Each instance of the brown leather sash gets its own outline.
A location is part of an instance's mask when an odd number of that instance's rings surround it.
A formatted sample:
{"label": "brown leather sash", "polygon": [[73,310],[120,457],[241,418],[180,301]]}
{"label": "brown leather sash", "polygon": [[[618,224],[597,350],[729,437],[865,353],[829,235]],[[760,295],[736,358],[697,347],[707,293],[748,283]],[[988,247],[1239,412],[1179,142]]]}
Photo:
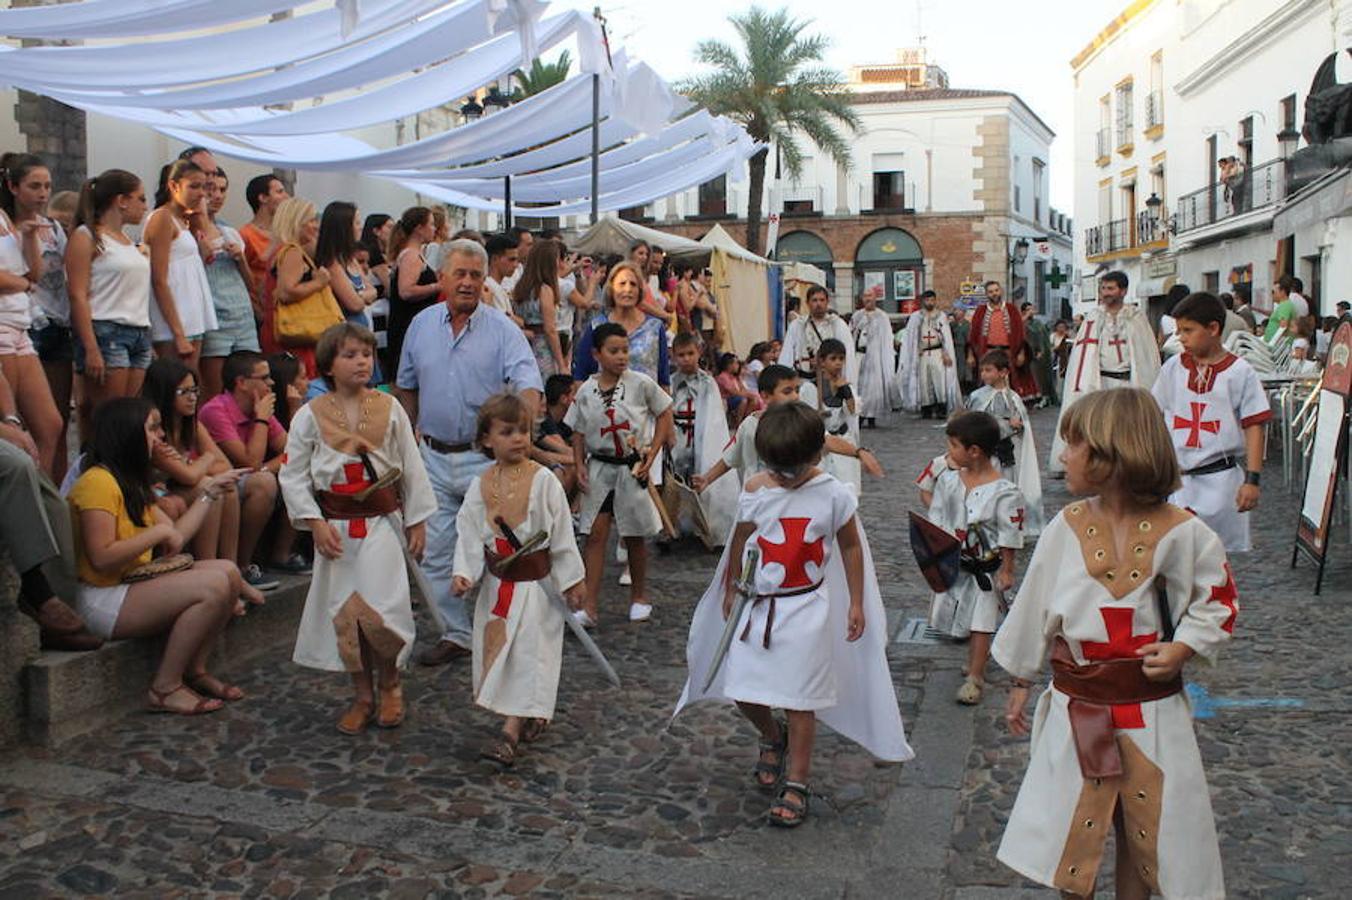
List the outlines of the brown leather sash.
{"label": "brown leather sash", "polygon": [[506,558],[485,547],[485,556],[488,570],[501,581],[512,582],[528,582],[542,580],[550,574],[552,568],[549,549],[539,550],[520,556],[504,570],[501,565],[502,560]]}
{"label": "brown leather sash", "polygon": [[400,506],[399,496],[396,488],[392,486],[374,489],[368,496],[360,500],[351,495],[340,494],[330,491],[316,491],[316,497],[320,508],[326,519],[341,520],[363,519],[388,514],[399,510]]}
{"label": "brown leather sash", "polygon": [[[806,595],[817,591],[823,582],[819,582],[794,590],[765,594],[756,594],[749,597],[753,606],[763,601],[768,601],[768,607],[762,642],[762,646],[767,649],[770,647],[770,639],[775,617],[777,599]],[[742,642],[748,640],[751,627],[750,615],[739,638]]]}
{"label": "brown leather sash", "polygon": [[1052,655],[1053,685],[1060,692],[1070,697],[1069,712],[1071,728],[1082,773],[1087,778],[1117,777],[1123,774],[1122,759],[1116,742],[1111,709],[1113,705],[1156,701],[1183,691],[1183,679],[1179,676],[1167,682],[1157,682],[1146,679],[1140,659],[1109,660],[1077,665],[1068,645],[1063,638],[1057,638]]}

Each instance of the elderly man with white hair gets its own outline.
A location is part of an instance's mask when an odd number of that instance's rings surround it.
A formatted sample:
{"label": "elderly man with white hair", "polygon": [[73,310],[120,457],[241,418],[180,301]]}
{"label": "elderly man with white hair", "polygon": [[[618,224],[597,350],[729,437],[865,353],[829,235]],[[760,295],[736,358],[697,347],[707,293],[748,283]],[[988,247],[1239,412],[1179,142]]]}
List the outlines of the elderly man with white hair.
{"label": "elderly man with white hair", "polygon": [[457,239],[444,245],[439,281],[445,300],[416,314],[405,336],[395,384],[398,396],[418,430],[423,458],[437,499],[438,509],[428,523],[423,569],[436,595],[428,600],[434,603],[446,628],[436,645],[418,657],[421,665],[442,665],[472,653],[472,618],[468,600],[451,592],[452,566],[457,536],[456,516],[472,482],[491,462],[473,447],[478,409],[489,397],[505,390],[519,391],[537,411],[543,386],[535,358],[521,329],[501,311],[481,302],[488,263],[487,253],[478,242]]}

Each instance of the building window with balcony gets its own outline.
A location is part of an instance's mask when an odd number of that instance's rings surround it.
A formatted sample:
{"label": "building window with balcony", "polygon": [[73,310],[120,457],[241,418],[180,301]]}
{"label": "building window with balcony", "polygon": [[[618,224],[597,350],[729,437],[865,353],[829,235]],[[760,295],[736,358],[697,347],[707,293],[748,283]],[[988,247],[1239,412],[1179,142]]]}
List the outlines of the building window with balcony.
{"label": "building window with balcony", "polygon": [[1033,217],[1034,221],[1041,223],[1042,219],[1043,195],[1046,164],[1042,161],[1035,158],[1032,162]]}
{"label": "building window with balcony", "polygon": [[698,216],[722,216],[727,215],[727,189],[726,176],[720,176],[716,179],[700,184],[698,190]]}
{"label": "building window with balcony", "polygon": [[1280,118],[1283,131],[1297,131],[1296,123],[1297,119],[1297,98],[1295,94],[1291,94],[1284,98],[1280,102]]}
{"label": "building window with balcony", "polygon": [[873,205],[873,210],[900,210],[905,208],[905,173],[901,171],[885,171],[883,172],[874,172],[872,177]]}
{"label": "building window with balcony", "polygon": [[809,215],[815,212],[813,200],[808,199],[786,199],[783,204],[783,215]]}
{"label": "building window with balcony", "polygon": [[1145,127],[1145,134],[1148,139],[1155,140],[1162,136],[1164,123],[1163,114],[1163,72],[1162,51],[1156,53],[1151,57],[1150,74],[1150,90],[1146,97],[1145,111],[1146,115]]}
{"label": "building window with balcony", "polygon": [[1134,86],[1132,80],[1128,79],[1116,86],[1116,147],[1118,152],[1128,156],[1133,148],[1133,94]]}
{"label": "building window with balcony", "polygon": [[1111,162],[1111,100],[1109,95],[1104,95],[1099,102],[1099,125],[1096,135],[1096,164],[1101,167],[1106,166]]}

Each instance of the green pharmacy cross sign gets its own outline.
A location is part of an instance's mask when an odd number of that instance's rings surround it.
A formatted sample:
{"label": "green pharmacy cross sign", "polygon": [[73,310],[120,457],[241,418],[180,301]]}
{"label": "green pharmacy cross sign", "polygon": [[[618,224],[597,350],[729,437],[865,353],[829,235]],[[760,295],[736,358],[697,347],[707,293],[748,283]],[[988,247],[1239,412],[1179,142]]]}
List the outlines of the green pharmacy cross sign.
{"label": "green pharmacy cross sign", "polygon": [[1044,275],[1044,281],[1054,290],[1059,289],[1065,282],[1069,280],[1069,275],[1060,268],[1059,263],[1054,263],[1053,267],[1050,272]]}

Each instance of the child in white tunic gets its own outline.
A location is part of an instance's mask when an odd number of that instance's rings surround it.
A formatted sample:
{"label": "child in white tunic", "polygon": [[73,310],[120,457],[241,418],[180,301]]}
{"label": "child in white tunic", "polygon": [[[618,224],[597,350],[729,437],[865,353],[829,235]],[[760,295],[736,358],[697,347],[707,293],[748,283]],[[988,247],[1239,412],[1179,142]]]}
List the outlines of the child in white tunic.
{"label": "child in white tunic", "polygon": [[[763,415],[755,444],[768,469],[749,480],[740,500],[737,523],[713,581],[696,610],[688,644],[689,679],[676,709],[707,698],[734,701],[762,735],[754,777],[761,790],[780,789],[768,813],[772,825],[799,826],[808,814],[810,766],[817,718],[885,760],[902,761],[911,758],[886,661],[885,619],[866,539],[855,515],[857,500],[847,488],[815,467],[825,443],[821,416],[800,402],[771,406]],[[723,667],[714,671],[716,645],[732,610],[734,585],[740,580],[747,543],[758,550],[759,564],[751,577],[751,589]],[[773,707],[786,709],[787,723],[773,718]]]}
{"label": "child in white tunic", "polygon": [[[824,419],[828,435],[858,445],[860,421],[854,387],[846,378],[846,347],[839,341],[827,338],[819,347],[817,365],[819,381],[820,403],[819,410]],[[858,497],[862,486],[860,463],[856,458],[828,452],[823,461],[824,470],[852,489]]]}
{"label": "child in white tunic", "polygon": [[[621,326],[607,322],[593,331],[593,354],[600,368],[579,389],[564,421],[574,431],[572,441],[582,498],[579,530],[589,536],[585,547],[586,601],[578,616],[588,627],[597,621],[600,584],[603,574],[605,547],[612,519],[627,550],[631,585],[630,621],[644,621],[652,614],[646,591],[647,539],[661,531],[660,515],[646,485],[649,471],[672,433],[671,399],[652,378],[628,369],[629,345],[627,333]],[[638,446],[642,435],[654,435],[647,447]]]}
{"label": "child in white tunic", "polygon": [[[316,362],[332,390],[301,408],[293,418],[279,480],[289,516],[297,528],[311,530],[317,554],[293,658],[296,663],[314,668],[351,673],[356,696],[337,726],[346,735],[363,732],[376,710],[375,682],[378,671],[380,727],[396,727],[403,721],[404,709],[399,673],[414,644],[415,628],[402,543],[405,539],[413,556],[420,556],[425,542],[425,522],[436,510],[436,500],[404,408],[389,395],[366,387],[374,365],[375,337],[370,331],[351,322],[328,328],[316,348]],[[377,479],[393,477],[398,472],[396,482],[377,487]]]}
{"label": "child in white tunic", "polygon": [[[725,544],[735,513],[741,480],[737,477],[722,480],[696,499],[678,487],[678,480],[688,485],[718,459],[730,443],[725,405],[714,377],[699,368],[701,345],[698,335],[686,332],[676,336],[671,347],[676,369],[671,378],[675,440],[668,457],[672,476],[663,480],[663,497],[672,520],[683,533],[694,533],[711,549]],[[689,507],[698,502],[698,515]]]}
{"label": "child in white tunic", "polygon": [[1051,521],[1038,544],[1020,592],[994,643],[993,656],[1014,678],[1005,721],[1016,735],[1028,733],[1027,688],[1051,655],[1052,685],[1038,700],[1032,722],[1031,759],[997,854],[1001,861],[1023,875],[1074,896],[1091,896],[1111,820],[1117,828],[1116,896],[1218,899],[1225,896],[1220,856],[1205,778],[1180,671],[1195,653],[1211,662],[1229,637],[1237,614],[1237,591],[1220,540],[1200,519],[1165,501],[1179,483],[1179,468],[1158,406],[1144,389],[1130,388],[1086,393],[1060,423],[1067,488],[1081,497]]}
{"label": "child in white tunic", "polygon": [[914,481],[919,493],[919,497],[927,512],[932,503],[935,489],[939,478],[946,472],[955,468],[946,452],[929,461]]}
{"label": "child in white tunic", "polygon": [[960,572],[948,591],[934,594],[930,614],[930,626],[953,638],[969,638],[966,678],[956,694],[957,702],[971,706],[980,703],[991,639],[998,625],[1005,593],[1013,587],[1015,552],[1022,547],[1023,495],[1013,483],[1001,477],[992,458],[1008,463],[1009,441],[1000,437],[999,423],[986,412],[965,412],[947,422],[948,458],[951,467],[937,478],[928,519],[956,536],[962,544]]}
{"label": "child in white tunic", "polygon": [[[476,445],[496,463],[471,483],[457,517],[457,540],[453,570],[453,591],[464,596],[481,580],[474,616],[473,647],[473,690],[475,703],[506,717],[500,740],[491,741],[480,754],[507,767],[515,763],[519,743],[536,741],[554,715],[561,664],[565,609],[550,593],[561,595],[574,610],[582,604],[584,570],[572,529],[568,500],[560,482],[548,469],[531,461],[531,412],[517,395],[505,394],[491,398],[479,409]],[[533,536],[544,533],[548,541],[504,567],[503,562]]]}
{"label": "child in white tunic", "polygon": [[1174,312],[1178,337],[1184,352],[1167,360],[1151,392],[1162,410],[1182,472],[1181,487],[1169,501],[1192,511],[1219,535],[1228,553],[1251,550],[1249,513],[1259,502],[1266,424],[1272,417],[1270,402],[1257,375],[1248,362],[1225,350],[1220,337],[1226,310],[1219,298],[1207,293],[1193,293],[1179,303]]}
{"label": "child in white tunic", "polygon": [[983,385],[972,393],[967,402],[968,410],[991,413],[1001,424],[1001,434],[1012,441],[1014,464],[1002,469],[1007,478],[1019,487],[1025,497],[1025,518],[1023,529],[1025,536],[1037,536],[1043,526],[1042,492],[1039,461],[1026,406],[1016,392],[1009,387],[1011,365],[1007,352],[998,349],[987,352],[980,361],[979,368]]}

